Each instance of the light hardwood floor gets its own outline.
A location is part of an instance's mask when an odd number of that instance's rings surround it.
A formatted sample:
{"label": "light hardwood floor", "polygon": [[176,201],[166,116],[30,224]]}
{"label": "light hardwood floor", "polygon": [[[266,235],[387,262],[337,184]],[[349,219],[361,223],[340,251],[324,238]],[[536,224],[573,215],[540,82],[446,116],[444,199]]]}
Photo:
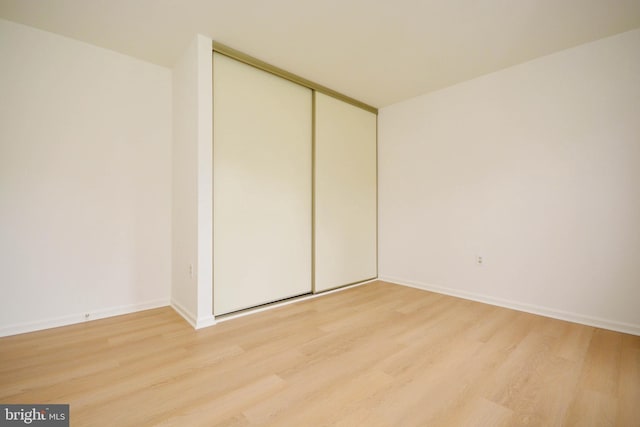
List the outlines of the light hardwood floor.
{"label": "light hardwood floor", "polygon": [[318,426],[322,425],[363,426],[640,426],[640,337],[584,326],[381,282],[366,285],[225,322],[196,332],[168,307],[76,325],[0,339],[0,403],[70,403],[72,426],[142,426],[146,425],[205,426]]}

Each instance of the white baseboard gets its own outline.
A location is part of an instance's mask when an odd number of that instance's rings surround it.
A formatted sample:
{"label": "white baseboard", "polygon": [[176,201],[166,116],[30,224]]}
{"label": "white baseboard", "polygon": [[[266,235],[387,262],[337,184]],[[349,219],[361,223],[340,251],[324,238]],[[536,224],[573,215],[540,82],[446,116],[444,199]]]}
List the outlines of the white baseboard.
{"label": "white baseboard", "polygon": [[525,312],[591,326],[640,336],[640,325],[632,324],[575,313],[555,309],[536,305],[528,304],[480,294],[463,291],[451,288],[437,286],[409,280],[387,276],[385,277],[380,277],[379,280],[419,289],[452,296]]}
{"label": "white baseboard", "polygon": [[182,317],[195,329],[198,329],[214,325],[216,324],[216,319],[212,314],[198,318],[181,304],[175,300],[171,300],[170,306]]}
{"label": "white baseboard", "polygon": [[175,311],[189,323],[192,327],[196,328],[196,317],[188,310],[182,305],[176,301],[172,299],[170,305]]}
{"label": "white baseboard", "polygon": [[195,329],[199,329],[211,326],[216,324],[217,322],[214,316],[212,314],[210,315],[199,318],[196,322]]}
{"label": "white baseboard", "polygon": [[170,305],[168,299],[158,299],[142,303],[112,307],[84,313],[78,313],[70,315],[30,322],[0,327],[0,337],[13,335],[31,332],[74,324],[90,321],[152,309]]}

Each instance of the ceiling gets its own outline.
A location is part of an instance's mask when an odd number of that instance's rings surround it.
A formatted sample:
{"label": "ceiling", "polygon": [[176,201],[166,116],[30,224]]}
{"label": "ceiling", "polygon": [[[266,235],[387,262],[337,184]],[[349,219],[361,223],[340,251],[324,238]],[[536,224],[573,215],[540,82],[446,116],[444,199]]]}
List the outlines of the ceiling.
{"label": "ceiling", "polygon": [[198,32],[231,47],[374,106],[381,107],[567,48],[640,27],[640,0],[293,0],[0,0],[0,17],[70,37],[170,68]]}

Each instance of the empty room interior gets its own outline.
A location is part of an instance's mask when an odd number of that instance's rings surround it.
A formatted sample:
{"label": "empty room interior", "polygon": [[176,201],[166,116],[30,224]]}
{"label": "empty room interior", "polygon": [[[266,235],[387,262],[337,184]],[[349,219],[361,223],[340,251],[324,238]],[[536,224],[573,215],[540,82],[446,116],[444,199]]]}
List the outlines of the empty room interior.
{"label": "empty room interior", "polygon": [[0,425],[51,425],[37,417],[58,416],[59,425],[108,426],[640,426],[640,0],[318,1],[0,0]]}

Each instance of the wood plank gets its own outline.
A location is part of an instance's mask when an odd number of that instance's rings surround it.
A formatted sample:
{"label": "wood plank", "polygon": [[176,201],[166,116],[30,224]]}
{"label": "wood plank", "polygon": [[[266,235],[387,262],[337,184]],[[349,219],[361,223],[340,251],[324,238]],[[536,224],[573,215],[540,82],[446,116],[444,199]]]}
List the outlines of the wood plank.
{"label": "wood plank", "polygon": [[168,307],[23,335],[0,338],[0,400],[4,403],[70,403],[72,425],[90,426],[201,425],[238,426],[270,425],[409,426],[506,426],[517,425],[634,426],[640,417],[640,337],[565,322],[382,282],[376,282],[231,320],[196,332]]}

